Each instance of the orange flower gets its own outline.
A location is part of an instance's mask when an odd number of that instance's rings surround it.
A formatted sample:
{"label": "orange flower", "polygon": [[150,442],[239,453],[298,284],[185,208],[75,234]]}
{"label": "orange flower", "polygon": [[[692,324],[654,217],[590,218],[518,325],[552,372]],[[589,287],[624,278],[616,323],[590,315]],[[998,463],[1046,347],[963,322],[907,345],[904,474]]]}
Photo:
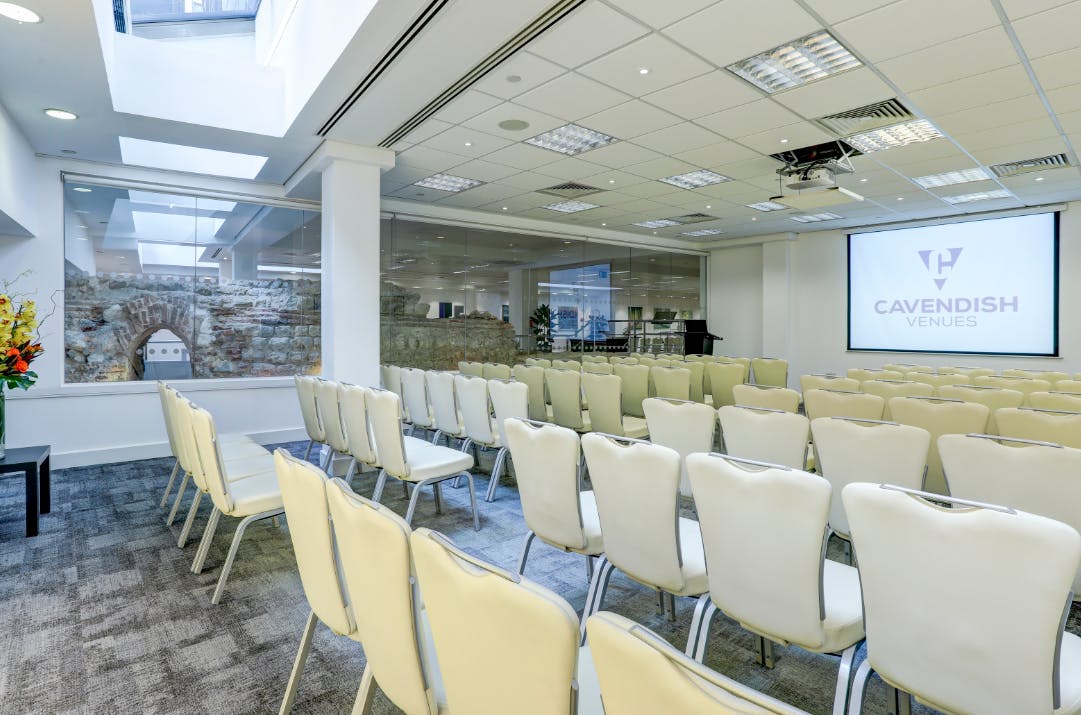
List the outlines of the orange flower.
{"label": "orange flower", "polygon": [[18,349],[13,347],[7,350],[6,355],[8,357],[14,356],[18,356],[20,353]]}
{"label": "orange flower", "polygon": [[17,372],[21,373],[25,373],[30,365],[24,360],[20,359],[15,362],[14,368]]}

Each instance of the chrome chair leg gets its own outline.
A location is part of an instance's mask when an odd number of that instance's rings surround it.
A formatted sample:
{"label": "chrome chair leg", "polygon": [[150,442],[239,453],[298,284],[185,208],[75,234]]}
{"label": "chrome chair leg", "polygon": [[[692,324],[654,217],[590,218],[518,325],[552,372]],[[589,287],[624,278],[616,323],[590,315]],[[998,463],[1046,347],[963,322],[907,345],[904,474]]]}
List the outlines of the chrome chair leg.
{"label": "chrome chair leg", "polygon": [[215,507],[210,515],[192,565],[191,571],[196,574],[201,573],[221,515],[221,511]]}
{"label": "chrome chair leg", "polygon": [[282,703],[279,710],[279,715],[289,715],[293,705],[304,666],[309,654],[315,627],[318,620],[313,610],[309,615],[303,630],[300,645],[291,671]]}
{"label": "chrome chair leg", "polygon": [[171,510],[165,522],[167,526],[171,526],[174,521],[187,486],[190,479],[190,475],[186,471],[179,487]]}
{"label": "chrome chair leg", "polygon": [[871,672],[871,667],[869,661],[865,659],[860,665],[857,670],[853,682],[849,702],[849,715],[860,715],[862,708],[862,703],[865,693],[868,678]]}
{"label": "chrome chair leg", "polygon": [[519,575],[523,575],[531,545],[536,536],[535,532],[530,531],[526,537],[519,559],[517,572]]}
{"label": "chrome chair leg", "polygon": [[215,590],[210,602],[215,605],[219,603],[232,568],[239,545],[248,526],[255,521],[275,516],[284,513],[284,509],[270,511],[248,516],[241,520],[234,535],[226,560],[224,564]]}
{"label": "chrome chair leg", "polygon": [[849,647],[842,653],[839,664],[833,711],[833,715],[844,715],[850,691],[852,677],[854,673],[852,666],[859,643]]}
{"label": "chrome chair leg", "polygon": [[168,502],[168,498],[172,489],[175,480],[180,467],[179,459],[176,459],[171,474],[166,486],[163,496],[159,505],[159,508],[164,508]]}
{"label": "chrome chair leg", "polygon": [[178,549],[185,547],[197,513],[200,502],[203,495],[202,491],[197,489],[194,496],[192,503],[177,542]]}
{"label": "chrome chair leg", "polygon": [[374,675],[370,666],[366,665],[362,674],[361,683],[352,710],[352,715],[369,715],[372,709],[376,687],[375,689]]}

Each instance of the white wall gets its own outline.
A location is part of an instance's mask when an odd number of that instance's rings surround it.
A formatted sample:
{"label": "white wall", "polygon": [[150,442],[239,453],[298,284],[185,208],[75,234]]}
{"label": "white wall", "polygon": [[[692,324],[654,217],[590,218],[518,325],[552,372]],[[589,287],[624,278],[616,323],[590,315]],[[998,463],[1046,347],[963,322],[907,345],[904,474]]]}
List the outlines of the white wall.
{"label": "white wall", "polygon": [[4,107],[0,103],[0,236],[26,236],[35,234],[33,182],[27,179],[33,172],[34,154],[28,142]]}
{"label": "white wall", "polygon": [[715,342],[715,354],[758,356],[762,354],[763,336],[763,309],[762,292],[763,250],[761,245],[749,245],[712,251],[709,264],[708,299],[708,325],[710,332],[722,337],[723,341]]}

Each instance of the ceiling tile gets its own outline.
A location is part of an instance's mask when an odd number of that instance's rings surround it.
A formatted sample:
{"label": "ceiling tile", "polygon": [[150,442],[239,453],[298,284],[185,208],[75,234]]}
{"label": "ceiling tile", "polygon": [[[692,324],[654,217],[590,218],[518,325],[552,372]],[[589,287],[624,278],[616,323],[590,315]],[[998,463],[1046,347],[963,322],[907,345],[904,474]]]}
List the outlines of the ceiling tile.
{"label": "ceiling tile", "polygon": [[988,180],[932,188],[928,190],[937,197],[946,197],[997,190],[1002,188],[996,180]]}
{"label": "ceiling tile", "polygon": [[[542,171],[564,181],[574,180],[583,177],[592,175],[597,172],[597,165],[578,158],[570,157],[566,157],[555,162],[544,166]],[[588,156],[588,152],[579,156],[585,157]]]}
{"label": "ceiling tile", "polygon": [[774,99],[779,103],[808,119],[817,118],[844,111],[894,97],[895,93],[892,88],[876,76],[869,68],[862,67],[803,86],[775,94]]}
{"label": "ceiling tile", "polygon": [[470,88],[433,116],[436,119],[455,124],[460,123],[501,103],[501,99]]}
{"label": "ceiling tile", "polygon": [[423,146],[471,157],[479,157],[510,145],[512,141],[473,129],[460,126],[455,126],[423,142]]}
{"label": "ceiling tile", "polygon": [[1017,20],[1012,23],[1015,31],[1027,55],[1032,59],[1075,48],[1078,44],[1077,28],[1081,22],[1081,3],[1073,2],[1044,12]]}
{"label": "ceiling tile", "polygon": [[984,0],[954,0],[944,3],[939,0],[902,0],[836,25],[839,34],[853,51],[857,51],[872,62],[878,62],[965,36],[986,28],[999,26],[999,20],[992,4]]}
{"label": "ceiling tile", "polygon": [[635,143],[667,155],[671,155],[726,141],[714,133],[689,122],[685,122],[637,137]]}
{"label": "ceiling tile", "polygon": [[576,122],[587,116],[628,101],[630,97],[603,84],[574,73],[567,73],[517,98],[516,103],[559,117],[571,122]]}
{"label": "ceiling tile", "polygon": [[451,167],[460,164],[469,158],[461,155],[435,149],[421,145],[417,145],[398,155],[395,164],[429,170],[433,173],[442,172]]}
{"label": "ceiling tile", "polygon": [[[675,43],[657,34],[652,34],[604,56],[580,68],[581,73],[635,96],[639,96],[675,85],[689,79],[710,72],[713,68],[707,63],[681,48]],[[642,74],[641,69],[648,69],[648,74]]]}
{"label": "ceiling tile", "polygon": [[813,11],[819,14],[828,24],[835,24],[898,0],[862,0],[858,3],[851,0],[804,0],[805,4]]}
{"label": "ceiling tile", "polygon": [[754,102],[706,116],[697,120],[698,123],[726,137],[734,138],[756,134],[769,129],[797,123],[801,118],[769,99],[761,99]]}
{"label": "ceiling tile", "polygon": [[[468,120],[460,125],[514,141],[521,141],[566,124],[566,121],[526,107],[507,102]],[[523,120],[530,125],[524,130],[506,130],[499,127],[500,122],[512,119]]]}
{"label": "ceiling tile", "polygon": [[633,100],[583,119],[582,125],[621,139],[628,139],[678,123],[682,121],[677,117],[638,100]]}
{"label": "ceiling tile", "polygon": [[538,207],[552,202],[553,197],[533,192],[531,192],[502,199],[478,206],[479,209],[485,210],[502,212],[502,208],[506,205],[508,213],[514,213]]}
{"label": "ceiling tile", "polygon": [[619,168],[661,157],[657,152],[636,145],[630,142],[623,141],[603,147],[589,152],[584,155],[585,160],[603,167]]}
{"label": "ceiling tile", "polygon": [[665,0],[661,2],[654,0],[618,0],[615,4],[619,9],[632,15],[637,19],[656,29],[662,28],[675,22],[716,2],[718,0]]}
{"label": "ceiling tile", "polygon": [[481,186],[454,194],[441,200],[439,204],[467,207],[474,207],[520,194],[519,190],[497,184],[486,184]]}
{"label": "ceiling tile", "polygon": [[524,171],[507,177],[500,180],[500,184],[517,188],[521,190],[530,191],[534,191],[552,186],[561,183],[559,179],[542,173]]}
{"label": "ceiling tile", "polygon": [[[1044,116],[1037,119],[955,136],[956,141],[969,151],[974,152],[978,150],[1019,144],[1024,142],[1057,137],[1058,131],[1049,117]],[[1060,117],[1066,132],[1070,131],[1066,117],[1071,115],[1064,115]]]}
{"label": "ceiling tile", "polygon": [[724,70],[717,70],[644,96],[644,101],[688,119],[693,119],[728,108],[738,106],[761,98],[761,93],[745,82]]}
{"label": "ceiling tile", "polygon": [[739,162],[718,167],[716,171],[730,178],[744,180],[774,174],[776,170],[783,167],[783,163],[768,157],[763,157],[753,160]]}
{"label": "ceiling tile", "polygon": [[818,22],[791,0],[724,0],[665,29],[663,33],[721,67],[803,36],[821,28]]}
{"label": "ceiling tile", "polygon": [[389,193],[388,196],[422,202],[435,202],[452,194],[442,191],[410,185]]}
{"label": "ceiling tile", "polygon": [[[836,138],[810,122],[800,122],[795,124],[768,130],[757,134],[741,137],[739,141],[748,147],[764,154],[773,154],[788,150],[820,144],[832,141]],[[781,143],[781,139],[788,139],[786,143]]]}
{"label": "ceiling tile", "polygon": [[432,118],[426,121],[409,133],[404,139],[411,144],[418,144],[452,127],[453,124]]}
{"label": "ceiling tile", "polygon": [[911,104],[910,109],[917,109],[926,113],[933,119],[935,116],[979,107],[988,107],[998,102],[1030,94],[1035,90],[1023,66],[1019,62],[1003,68],[962,79],[941,84],[909,94]]}
{"label": "ceiling tile", "polygon": [[381,192],[386,194],[400,189],[424,178],[431,175],[431,172],[427,170],[405,166],[396,166],[396,167],[382,174],[380,178]]}
{"label": "ceiling tile", "polygon": [[643,183],[622,187],[621,192],[634,197],[654,199],[672,193],[674,187],[655,180],[650,180]]}
{"label": "ceiling tile", "polygon": [[752,202],[761,192],[759,188],[740,181],[731,181],[700,188],[694,192],[709,200],[716,201],[724,200],[737,203],[742,206],[746,202]]}
{"label": "ceiling tile", "polygon": [[1080,47],[1031,60],[1031,65],[1044,91],[1078,83],[1078,67],[1081,62],[1081,47]]}
{"label": "ceiling tile", "polygon": [[1076,111],[1057,115],[1064,131],[1068,134],[1074,134],[1081,133],[1081,111]]}
{"label": "ceiling tile", "polygon": [[[889,167],[910,178],[915,178],[935,174],[974,168],[973,161],[967,154],[956,151],[932,158],[919,161],[895,162],[888,162],[889,156],[884,156]],[[873,175],[865,172],[856,172],[860,178]]]}
{"label": "ceiling tile", "polygon": [[450,173],[475,179],[486,182],[492,182],[499,181],[520,172],[518,169],[483,160],[477,159],[456,166],[451,169]]}
{"label": "ceiling tile", "polygon": [[951,154],[956,152],[958,148],[947,138],[943,137],[936,139],[878,151],[873,153],[874,158],[887,165],[904,164],[923,161],[940,157],[945,154]]}
{"label": "ceiling tile", "polygon": [[1067,149],[1061,138],[1055,139],[1044,139],[1007,146],[976,150],[972,152],[976,159],[986,165],[1019,161],[1051,155],[1063,152]]}
{"label": "ceiling tile", "polygon": [[760,154],[732,141],[720,139],[718,142],[689,151],[674,154],[675,158],[700,166],[711,169],[717,165],[726,164],[757,158]]}
{"label": "ceiling tile", "polygon": [[1006,125],[1047,117],[1047,111],[1038,97],[1033,94],[996,103],[989,107],[982,106],[967,110],[937,117],[935,121],[936,126],[955,137],[962,135]]}
{"label": "ceiling tile", "polygon": [[[605,170],[582,179],[583,183],[614,191],[621,191],[630,186],[644,183],[646,180],[639,176],[616,170]],[[601,168],[596,166],[595,169]]]}
{"label": "ceiling tile", "polygon": [[697,170],[696,166],[668,157],[660,158],[626,167],[627,172],[651,179],[660,179]]}
{"label": "ceiling tile", "polygon": [[562,155],[522,143],[516,143],[485,156],[486,160],[524,170],[533,170],[560,159]]}
{"label": "ceiling tile", "polygon": [[913,91],[1016,64],[1019,58],[1004,30],[1000,27],[995,27],[955,40],[889,60],[878,64],[879,69],[906,92]]}
{"label": "ceiling tile", "polygon": [[581,200],[597,204],[601,206],[615,206],[625,204],[634,201],[637,197],[622,191],[602,191],[602,192],[585,197]]}
{"label": "ceiling tile", "polygon": [[1066,113],[1081,110],[1081,84],[1075,84],[1070,86],[1060,87],[1046,92],[1046,96],[1053,110],[1057,113]]}
{"label": "ceiling tile", "polygon": [[1016,19],[1041,12],[1073,1],[1075,0],[1000,0],[1001,3],[1008,16],[1012,19]]}
{"label": "ceiling tile", "polygon": [[649,32],[648,28],[599,2],[588,2],[572,14],[530,44],[530,50],[568,68],[574,68],[624,45]]}
{"label": "ceiling tile", "polygon": [[561,66],[525,51],[517,53],[474,85],[472,88],[503,99],[510,99],[531,89],[535,88],[561,74],[565,71]]}

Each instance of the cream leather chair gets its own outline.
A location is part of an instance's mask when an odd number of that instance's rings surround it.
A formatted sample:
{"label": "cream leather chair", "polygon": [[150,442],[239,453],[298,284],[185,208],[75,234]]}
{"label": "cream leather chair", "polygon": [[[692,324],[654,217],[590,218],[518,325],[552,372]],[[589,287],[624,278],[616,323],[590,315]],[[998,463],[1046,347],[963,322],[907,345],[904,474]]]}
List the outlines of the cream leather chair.
{"label": "cream leather chair", "polygon": [[482,376],[486,379],[510,379],[512,376],[512,369],[509,365],[497,363],[483,363],[482,368]]}
{"label": "cream leather chair", "polygon": [[483,363],[472,361],[458,361],[458,371],[460,374],[479,377],[482,377],[484,368]]}
{"label": "cream leather chair", "polygon": [[787,388],[788,370],[788,361],[780,358],[772,358],[760,357],[751,359],[750,363],[753,371],[754,384]]}
{"label": "cream leather chair", "polygon": [[809,436],[809,420],[805,416],[777,410],[730,405],[719,408],[718,413],[722,439],[727,454],[734,457],[783,465],[802,470],[806,464]]}
{"label": "cream leather chair", "polygon": [[[232,471],[223,458],[217,439],[213,419],[210,413],[189,404],[182,405],[186,426],[191,428],[200,466],[196,480],[205,484],[214,505],[193,563],[192,571],[197,574],[202,572],[219,521],[222,515],[240,519],[211,601],[215,605],[219,603],[234,562],[239,545],[247,528],[252,522],[275,517],[283,513],[282,497],[273,468],[230,481]],[[396,412],[394,416],[396,428],[401,434]]]}
{"label": "cream leather chair", "polygon": [[882,397],[868,393],[852,392],[830,389],[810,389],[803,394],[805,412],[808,419],[836,416],[875,420],[882,419],[886,401]]}
{"label": "cream leather chair", "polygon": [[581,360],[582,360],[583,366],[588,363],[608,363],[608,356],[601,354],[583,354]]}
{"label": "cream leather chair", "polygon": [[[920,493],[872,484],[852,484],[844,489],[843,499],[859,561],[867,639],[867,658],[859,667],[852,690],[850,713],[859,714],[868,675],[874,669],[887,684],[942,712],[1014,715],[1018,713],[1052,713],[1063,715],[1081,712],[1081,638],[1063,630],[1071,585],[1081,561],[1081,536],[1071,527],[1049,519],[1009,509],[929,495],[954,506],[950,509],[925,501]],[[907,712],[910,698],[903,694],[898,704]]]}
{"label": "cream leather chair", "polygon": [[856,647],[864,638],[859,579],[856,569],[825,558],[831,495],[831,484],[823,478],[799,470],[715,454],[696,454],[688,457],[688,469],[700,520],[709,573],[709,593],[700,599],[688,640],[687,654],[703,661],[710,625],[718,609],[758,637],[758,663],[773,668],[772,643],[791,644],[812,652],[841,655],[832,713],[844,715]]}
{"label": "cream leather chair", "polygon": [[547,421],[551,419],[545,395],[546,390],[544,372],[545,368],[538,365],[517,365],[512,369],[513,379],[526,385],[528,390],[528,403],[529,419]]}
{"label": "cream leather chair", "polygon": [[597,695],[579,705],[579,670],[578,621],[575,611],[560,596],[518,575],[505,572],[460,550],[443,535],[421,527],[412,534],[410,540],[443,680],[449,712],[466,713],[512,713],[523,715],[560,715],[578,712],[600,712]]}
{"label": "cream leather chair", "polygon": [[736,405],[752,407],[758,407],[794,413],[799,412],[800,394],[796,391],[788,388],[754,385],[735,385],[732,389],[733,396]]}
{"label": "cream leather chair", "polygon": [[742,375],[740,381],[742,383],[747,383],[750,379],[750,368],[751,362],[749,358],[741,357],[719,356],[715,356],[715,361],[719,363],[728,364],[739,364],[743,369]]}
{"label": "cream leather chair", "polygon": [[470,447],[497,450],[495,461],[491,470],[486,500],[490,502],[494,499],[496,485],[506,466],[507,449],[502,439],[501,431],[493,415],[489,393],[489,383],[486,379],[459,375],[455,379],[455,388],[462,414],[465,438],[461,451],[468,451]]}
{"label": "cream leather chair", "polygon": [[706,402],[705,383],[705,363],[698,361],[694,361],[688,360],[681,364],[682,368],[689,370],[690,374],[690,400],[703,404]]}
{"label": "cream leather chair", "polygon": [[644,438],[648,436],[648,427],[645,419],[623,414],[622,399],[622,379],[614,375],[582,373],[582,385],[589,407],[589,419],[591,430],[612,434],[623,437]]}
{"label": "cream leather chair", "polygon": [[[1071,412],[1081,412],[1081,394],[1066,392],[1052,391],[1050,392],[1035,392],[1029,394],[1029,404],[1035,409]],[[1020,405],[1010,405],[1016,407]]]}
{"label": "cream leather chair", "polygon": [[850,530],[841,499],[843,488],[851,483],[873,480],[912,489],[922,489],[931,439],[930,433],[923,428],[889,422],[838,417],[812,419],[811,429],[816,451],[816,470],[833,488],[830,507],[829,526],[831,532],[847,542],[851,541]]}
{"label": "cream leather chair", "polygon": [[691,361],[707,363],[714,361],[714,356],[705,354],[690,354],[684,356],[684,360],[688,362],[693,362]]}
{"label": "cream leather chair", "polygon": [[722,406],[735,404],[735,399],[733,393],[734,386],[745,383],[743,366],[739,363],[727,362],[717,362],[713,363],[706,363],[706,373],[713,407],[718,408]]}
{"label": "cream leather chair", "polygon": [[545,370],[545,378],[552,405],[552,421],[559,425],[573,429],[579,432],[587,432],[591,430],[591,425],[588,412],[582,409],[582,397],[581,378],[581,371],[554,367]]}
{"label": "cream leather chair", "polygon": [[[440,438],[445,437],[447,441],[447,446],[453,446],[453,440],[465,440],[465,430],[455,384],[455,374],[450,372],[428,371],[426,377],[435,433],[431,440],[432,444],[439,444]],[[462,448],[466,448],[463,441]]]}
{"label": "cream leather chair", "polygon": [[657,357],[652,355],[644,355],[637,358],[638,364],[651,368],[660,364]]}
{"label": "cream leather chair", "polygon": [[[487,383],[494,416],[495,425],[498,431],[501,443],[506,450],[508,445],[505,427],[506,420],[514,418],[519,419],[528,419],[528,388],[521,382],[497,380],[491,380]],[[494,474],[490,481],[485,499],[489,502],[494,501],[499,479]],[[505,460],[510,458],[509,453],[505,453]]]}
{"label": "cream leather chair", "polygon": [[434,430],[434,422],[428,389],[426,371],[414,368],[403,368],[401,372],[402,390],[402,403],[405,407],[405,413],[408,417],[410,427],[409,432],[411,437],[418,428],[424,431]]}
{"label": "cream leather chair", "polygon": [[583,635],[585,618],[601,609],[612,570],[617,568],[632,580],[660,592],[670,595],[670,619],[675,620],[675,596],[696,597],[707,591],[706,570],[700,529],[698,522],[678,516],[680,468],[680,456],[676,451],[663,446],[596,433],[582,436],[582,447],[593,485],[604,542],[605,554],[593,576],[583,612]]}
{"label": "cream leather chair", "polygon": [[685,462],[687,455],[696,452],[708,452],[712,450],[717,419],[716,412],[707,405],[689,401],[681,401],[658,398],[649,398],[643,402],[651,442],[673,449],[680,455],[681,471],[679,490],[682,496],[691,496],[691,488],[687,476]]}
{"label": "cream leather chair", "polygon": [[372,389],[365,395],[371,430],[381,468],[372,500],[379,503],[388,476],[413,485],[405,519],[406,523],[411,523],[420,493],[425,486],[432,485],[435,492],[437,511],[441,509],[440,482],[460,476],[466,478],[469,491],[475,531],[480,529],[472,475],[469,471],[474,465],[474,457],[464,452],[432,444],[422,440],[403,436],[400,429],[395,428],[395,416],[399,410],[397,396],[388,391]]}
{"label": "cream leather chair", "polygon": [[625,365],[638,365],[638,358],[626,356],[623,357],[613,356],[609,358],[609,363],[614,366],[622,364]]}
{"label": "cream leather chair", "polygon": [[578,360],[562,359],[553,359],[551,367],[554,369],[559,369],[581,371],[581,364]]}
{"label": "cream leather chair", "polygon": [[1081,448],[1081,412],[1036,409],[1032,408],[1003,408],[996,413],[1000,435],[1007,437],[1013,437],[1032,440],[1053,442],[1070,448]]}
{"label": "cream leather chair", "polygon": [[972,379],[974,385],[996,387],[1016,390],[1022,392],[1026,397],[1033,392],[1045,392],[1051,389],[1051,381],[1025,377],[983,376]]}
{"label": "cream leather chair", "polygon": [[320,422],[324,435],[323,443],[326,448],[326,453],[320,461],[319,467],[327,472],[331,472],[333,460],[336,455],[347,455],[349,446],[344,426],[341,418],[340,405],[341,384],[331,380],[320,380],[316,386],[316,404]]}
{"label": "cream leather chair", "polygon": [[890,410],[896,422],[922,428],[931,434],[931,445],[927,458],[927,471],[924,483],[926,491],[942,494],[948,493],[937,448],[937,439],[944,434],[984,433],[990,413],[986,406],[978,403],[962,402],[940,398],[898,397],[890,400]]}
{"label": "cream leather chair", "polygon": [[996,415],[998,409],[1009,407],[1019,407],[1025,402],[1025,395],[1017,390],[994,387],[963,384],[944,386],[938,390],[938,394],[941,398],[960,400],[982,404],[989,408],[989,417],[985,432],[993,435],[998,434]]}
{"label": "cream leather chair", "polygon": [[937,395],[942,387],[969,383],[970,377],[958,374],[939,374],[925,373],[913,371],[905,374],[903,379],[918,382],[923,382],[930,385],[935,388]]}
{"label": "cream leather chair", "polygon": [[1019,377],[1045,380],[1053,384],[1058,381],[1071,379],[1072,376],[1068,373],[1059,371],[1049,371],[1018,369],[1004,369],[1001,374],[1005,377]]}
{"label": "cream leather chair", "polygon": [[885,420],[893,419],[890,410],[890,400],[895,397],[934,397],[935,390],[931,385],[909,381],[877,379],[863,382],[860,388],[862,392],[879,396],[887,400],[881,417]]}
{"label": "cream leather chair", "polygon": [[610,612],[599,612],[588,619],[587,628],[590,647],[607,715],[656,715],[660,713],[693,713],[697,715],[731,715],[735,713],[759,715],[807,715],[802,711],[780,702],[707,668],[676,650],[662,638],[634,621]]}
{"label": "cream leather chair", "polygon": [[[1081,449],[1065,447],[1054,443],[979,435],[945,435],[939,438],[939,449],[951,496],[962,499],[1005,505],[1018,510],[1047,517],[1081,530]],[[1075,601],[1081,600],[1081,569],[1074,577],[1072,589]]]}
{"label": "cream leather chair", "polygon": [[859,381],[850,378],[829,374],[811,374],[800,376],[800,391],[805,394],[809,391],[815,389],[824,389],[840,391],[855,392],[860,389],[860,385]]}
{"label": "cream leather chair", "polygon": [[883,369],[888,370],[904,373],[911,372],[936,373],[935,367],[924,365],[920,365],[908,363],[896,363],[883,365]]}
{"label": "cream leather chair", "polygon": [[316,443],[323,444],[325,437],[322,426],[319,420],[316,399],[316,388],[321,379],[311,376],[295,375],[294,380],[300,405],[304,427],[309,439],[303,459],[308,459],[312,448]]}
{"label": "cream leather chair", "polygon": [[[325,486],[340,562],[340,569],[349,599],[347,608],[355,625],[355,634],[349,636],[362,642],[366,662],[353,711],[357,715],[371,713],[376,687],[402,712],[420,715],[439,715],[448,712],[437,665],[430,641],[414,571],[409,539],[410,527],[388,508],[358,496],[340,479],[334,479]],[[302,642],[290,684],[298,677],[306,651]]]}
{"label": "cream leather chair", "polygon": [[614,374],[613,366],[605,362],[590,361],[590,362],[582,362],[582,374],[593,374],[610,375]]}
{"label": "cream leather chair", "polygon": [[1069,379],[1071,380],[1061,380],[1054,383],[1052,389],[1057,392],[1072,393],[1081,393],[1081,380]]}
{"label": "cream leather chair", "polygon": [[538,366],[543,368],[547,368],[552,367],[552,360],[545,358],[528,358],[524,361],[526,366]]}
{"label": "cream leather chair", "polygon": [[357,470],[365,467],[378,468],[379,464],[370,435],[366,401],[367,391],[359,386],[342,383],[339,398],[341,419],[347,439],[347,454],[352,458],[345,479],[350,485]]}
{"label": "cream leather chair", "polygon": [[851,368],[846,371],[846,377],[855,379],[862,383],[869,380],[878,380],[882,379],[893,380],[901,380],[903,377],[903,373],[897,371],[856,368]]}
{"label": "cream leather chair", "polygon": [[398,365],[380,364],[380,376],[381,386],[385,389],[389,390],[402,397],[401,380],[401,369]]}
{"label": "cream leather chair", "polygon": [[615,375],[620,377],[622,384],[622,401],[625,414],[637,417],[644,417],[643,401],[649,397],[649,381],[650,367],[642,365],[617,364],[613,366]]}
{"label": "cream leather chair", "polygon": [[579,435],[572,430],[554,425],[511,418],[505,425],[508,446],[515,462],[524,519],[530,530],[524,542],[518,565],[518,573],[523,574],[533,540],[538,537],[544,542],[566,552],[581,554],[586,557],[587,575],[592,576],[592,560],[605,551],[594,493],[590,491],[581,491],[578,470],[581,459]]}
{"label": "cream leather chair", "polygon": [[657,397],[680,400],[690,400],[691,378],[691,370],[680,367],[667,367],[655,366],[650,369],[650,379],[653,385],[653,396]]}

